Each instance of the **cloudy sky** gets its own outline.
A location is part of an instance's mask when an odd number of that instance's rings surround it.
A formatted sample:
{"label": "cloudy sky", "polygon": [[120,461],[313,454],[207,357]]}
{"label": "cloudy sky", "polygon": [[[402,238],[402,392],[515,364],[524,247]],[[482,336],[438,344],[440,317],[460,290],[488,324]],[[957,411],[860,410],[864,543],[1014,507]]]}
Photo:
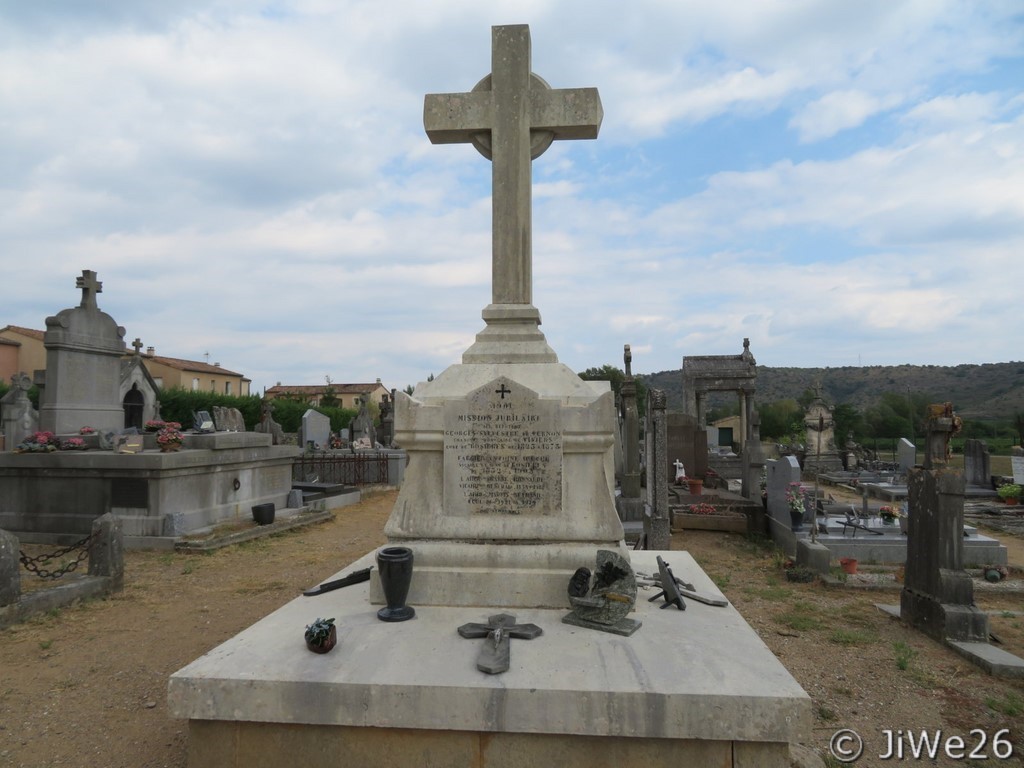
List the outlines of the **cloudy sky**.
{"label": "cloudy sky", "polygon": [[455,363],[483,325],[479,312],[490,300],[490,166],[470,145],[431,145],[422,128],[423,94],[468,90],[490,70],[490,25],[526,23],[532,28],[533,70],[555,88],[597,86],[606,113],[598,140],[558,142],[534,163],[534,297],[550,345],[573,370],[621,361],[623,343],[631,343],[638,373],[678,368],[684,354],[738,354],[746,336],[759,363],[773,367],[977,363],[1021,359],[1024,313],[1024,9],[1018,0],[977,3],[935,0],[635,1],[470,0],[266,0],[47,0],[4,3],[0,13],[0,261],[4,268],[0,323],[43,329],[45,317],[79,301],[74,278],[88,268],[105,284],[98,305],[159,354],[220,363],[251,378],[255,392],[274,384],[373,381],[401,388]]}

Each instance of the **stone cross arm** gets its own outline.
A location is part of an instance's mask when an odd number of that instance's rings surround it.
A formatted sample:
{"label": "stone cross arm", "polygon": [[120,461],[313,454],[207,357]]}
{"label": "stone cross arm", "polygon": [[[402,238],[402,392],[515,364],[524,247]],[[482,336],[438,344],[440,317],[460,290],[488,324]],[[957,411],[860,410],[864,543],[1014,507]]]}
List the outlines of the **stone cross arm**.
{"label": "stone cross arm", "polygon": [[[532,84],[544,84],[539,88],[532,87],[528,92],[527,122],[531,131],[550,132],[555,140],[583,140],[596,138],[603,118],[603,110],[597,88],[549,89],[538,76],[532,75]],[[431,143],[438,144],[469,143],[479,134],[491,131],[495,122],[493,96],[490,90],[476,90],[467,93],[427,94],[424,104],[424,126]]]}

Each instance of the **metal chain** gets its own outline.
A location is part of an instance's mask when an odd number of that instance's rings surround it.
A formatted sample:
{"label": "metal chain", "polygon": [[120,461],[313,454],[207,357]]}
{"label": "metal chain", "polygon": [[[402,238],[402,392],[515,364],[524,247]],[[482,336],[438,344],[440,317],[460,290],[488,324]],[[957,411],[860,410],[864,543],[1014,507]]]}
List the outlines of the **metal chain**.
{"label": "metal chain", "polygon": [[[50,553],[46,553],[33,557],[28,556],[23,551],[19,551],[19,560],[26,569],[40,578],[56,579],[76,569],[80,563],[88,559],[90,547],[100,531],[95,531],[80,541]],[[75,559],[52,571],[42,567],[50,561],[63,557],[78,548],[83,550],[77,554]]]}

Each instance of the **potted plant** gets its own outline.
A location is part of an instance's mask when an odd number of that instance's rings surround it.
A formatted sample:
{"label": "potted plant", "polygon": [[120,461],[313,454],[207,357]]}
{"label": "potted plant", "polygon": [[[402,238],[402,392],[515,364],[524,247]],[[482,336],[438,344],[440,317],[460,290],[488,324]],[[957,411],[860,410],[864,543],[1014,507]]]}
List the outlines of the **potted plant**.
{"label": "potted plant", "polygon": [[800,531],[805,509],[804,494],[799,482],[791,482],[787,488],[786,499],[789,509],[791,517],[791,529],[795,532]]}
{"label": "potted plant", "polygon": [[895,521],[902,517],[902,513],[899,508],[893,505],[884,505],[879,508],[879,515],[884,525],[893,525]]}
{"label": "potted plant", "polygon": [[1010,483],[999,486],[997,493],[1008,505],[1017,505],[1023,491],[1021,485],[1014,483]]}
{"label": "potted plant", "polygon": [[316,653],[326,653],[333,649],[337,642],[337,632],[334,622],[335,618],[318,618],[305,628],[304,637],[308,649]]}
{"label": "potted plant", "polygon": [[156,443],[161,452],[170,452],[180,450],[184,439],[180,429],[180,424],[176,422],[166,422],[156,435]]}
{"label": "potted plant", "polygon": [[46,431],[38,431],[15,447],[15,453],[56,452],[60,446],[60,441],[53,432]]}
{"label": "potted plant", "polygon": [[81,438],[72,437],[65,440],[60,444],[60,450],[86,450],[87,446],[84,440]]}

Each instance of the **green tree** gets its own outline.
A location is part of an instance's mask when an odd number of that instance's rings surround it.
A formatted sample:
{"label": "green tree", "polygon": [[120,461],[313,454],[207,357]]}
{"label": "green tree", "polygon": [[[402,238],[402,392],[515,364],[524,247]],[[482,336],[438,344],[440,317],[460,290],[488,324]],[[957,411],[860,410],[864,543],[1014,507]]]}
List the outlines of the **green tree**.
{"label": "green tree", "polygon": [[758,411],[760,418],[760,434],[763,439],[769,439],[782,442],[791,434],[799,434],[803,431],[802,418],[804,411],[796,400],[789,398],[768,403],[758,404]]}
{"label": "green tree", "polygon": [[320,400],[320,405],[326,408],[336,408],[340,405],[330,376],[325,376],[326,388]]}
{"label": "green tree", "polygon": [[846,403],[836,404],[833,411],[834,429],[836,445],[840,447],[844,446],[848,435],[852,433],[854,441],[860,443],[864,438],[865,425],[863,416],[855,406]]}
{"label": "green tree", "polygon": [[[606,364],[598,368],[591,367],[582,372],[578,373],[581,379],[593,381],[609,381],[613,392],[618,396],[625,378],[625,371],[610,364]],[[634,376],[634,382],[636,387],[638,412],[642,420],[646,411],[647,388],[643,381]]]}

